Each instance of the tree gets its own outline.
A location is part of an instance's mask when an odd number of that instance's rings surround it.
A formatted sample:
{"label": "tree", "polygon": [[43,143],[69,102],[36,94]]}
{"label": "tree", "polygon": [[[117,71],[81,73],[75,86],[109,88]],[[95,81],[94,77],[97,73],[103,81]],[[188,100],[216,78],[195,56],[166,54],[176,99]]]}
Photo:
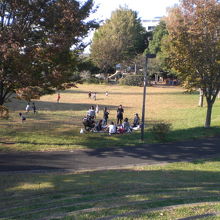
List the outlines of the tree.
{"label": "tree", "polygon": [[158,74],[161,76],[166,77],[176,77],[176,76],[173,70],[169,66],[167,62],[167,53],[165,49],[164,51],[164,42],[166,39],[168,35],[167,26],[166,28],[166,23],[165,19],[162,19],[155,29],[152,34],[152,40],[150,40],[149,45],[149,53],[154,54],[156,54],[156,58],[153,62],[152,68],[150,65],[149,68],[151,69],[152,73],[153,74],[157,73]]}
{"label": "tree", "polygon": [[[0,3],[0,105],[6,102],[11,95],[17,90],[28,87],[33,87],[40,88],[46,91],[52,90],[67,82],[73,81],[73,74],[77,61],[78,54],[85,46],[82,42],[82,38],[86,36],[89,29],[95,27],[95,21],[84,22],[91,12],[93,5],[93,0],[87,0],[83,5],[75,0],[52,0],[1,0]],[[72,51],[70,54],[70,47]]]}
{"label": "tree", "polygon": [[105,21],[105,22],[95,33],[92,41],[91,48],[91,56],[96,65],[100,68],[106,71],[111,68],[116,66],[116,64],[125,62],[135,57],[138,53],[142,53],[146,47],[145,42],[146,31],[145,30],[141,23],[141,20],[137,16],[136,12],[126,8],[120,8],[113,12],[110,19]]}
{"label": "tree", "polygon": [[82,56],[81,55],[80,60],[78,67],[78,71],[80,72],[87,71],[91,73],[91,74],[95,74],[99,73],[99,69],[100,70],[92,61],[90,57]]}
{"label": "tree", "polygon": [[169,51],[169,60],[171,65],[177,72],[182,81],[187,82],[188,86],[192,88],[200,88],[203,92],[207,102],[207,111],[205,123],[206,128],[210,127],[211,123],[211,118],[212,108],[220,88],[220,3],[215,0],[182,0],[179,7],[175,7],[170,11],[166,21],[169,34],[167,40],[167,51]]}
{"label": "tree", "polygon": [[152,36],[152,40],[149,43],[149,52],[153,54],[157,54],[157,53],[161,52],[161,44],[164,37],[168,35],[168,32],[166,26],[166,22],[163,20],[161,20],[159,24],[158,24],[153,32]]}

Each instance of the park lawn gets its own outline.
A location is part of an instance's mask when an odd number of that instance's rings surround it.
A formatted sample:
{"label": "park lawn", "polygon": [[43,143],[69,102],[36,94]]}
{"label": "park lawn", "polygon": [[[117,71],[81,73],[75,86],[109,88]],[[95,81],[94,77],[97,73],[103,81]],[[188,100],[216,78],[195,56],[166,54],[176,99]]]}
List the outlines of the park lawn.
{"label": "park lawn", "polygon": [[[70,173],[1,173],[0,184],[1,189],[0,196],[0,219],[40,219],[67,219],[90,220],[108,217],[118,217],[119,220],[137,219],[141,220],[148,219],[176,219],[199,215],[210,214],[214,214],[220,210],[220,174],[219,170],[220,164],[220,159],[216,158],[211,160],[199,160],[188,163],[183,162],[159,165],[145,166],[114,170]],[[217,217],[210,218],[208,219],[217,219]]]}
{"label": "park lawn", "polygon": [[[61,103],[56,103],[57,95],[46,95],[35,101],[38,111],[35,116],[31,111],[27,116],[27,120],[22,125],[17,114],[24,111],[26,104],[25,102],[14,99],[6,105],[10,108],[10,116],[9,120],[0,120],[0,151],[37,151],[66,150],[92,148],[96,148],[106,146],[123,146],[127,145],[134,146],[141,143],[139,130],[130,134],[110,136],[105,133],[95,133],[79,134],[82,127],[82,120],[91,105],[98,105],[100,110],[97,120],[102,118],[102,111],[105,106],[110,110],[110,117],[109,121],[113,120],[115,122],[117,106],[123,104],[125,111],[124,117],[128,117],[131,123],[136,111],[141,117],[142,99],[143,88],[139,87],[134,87],[114,85],[94,85],[80,84],[78,87],[61,92]],[[218,99],[213,107],[212,124],[213,128],[204,130],[203,125],[205,120],[206,108],[201,108],[197,107],[198,99],[198,94],[184,94],[182,88],[178,87],[147,87],[146,118],[146,126],[145,143],[157,142],[152,135],[149,129],[153,124],[160,122],[172,123],[172,130],[167,137],[168,142],[214,135],[220,134],[220,114],[220,102]],[[97,100],[88,99],[88,91],[95,91],[97,94]],[[105,91],[109,91],[109,96],[105,97]]]}

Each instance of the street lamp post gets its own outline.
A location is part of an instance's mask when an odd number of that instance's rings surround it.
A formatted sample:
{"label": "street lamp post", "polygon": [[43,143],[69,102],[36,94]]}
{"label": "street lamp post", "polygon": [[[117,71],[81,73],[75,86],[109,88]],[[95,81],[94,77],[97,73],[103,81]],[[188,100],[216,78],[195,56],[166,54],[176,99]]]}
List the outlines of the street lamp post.
{"label": "street lamp post", "polygon": [[147,65],[148,59],[147,55],[145,56],[144,57],[144,80],[143,95],[142,113],[142,117],[141,130],[141,139],[143,142],[144,138],[144,134],[145,120],[145,107],[146,97],[146,93],[147,77]]}
{"label": "street lamp post", "polygon": [[155,54],[151,54],[147,53],[145,57],[144,55],[144,80],[143,95],[143,99],[142,112],[142,116],[141,131],[141,138],[142,142],[144,139],[144,135],[145,121],[145,108],[146,98],[146,94],[147,78],[147,69],[148,59],[151,58],[155,58],[156,56]]}

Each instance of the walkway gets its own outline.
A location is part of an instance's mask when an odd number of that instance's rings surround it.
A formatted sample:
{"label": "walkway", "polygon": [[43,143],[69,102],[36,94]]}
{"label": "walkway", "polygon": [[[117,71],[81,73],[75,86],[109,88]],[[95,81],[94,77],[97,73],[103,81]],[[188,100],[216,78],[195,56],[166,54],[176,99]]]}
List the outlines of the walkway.
{"label": "walkway", "polygon": [[219,137],[207,138],[195,140],[180,142],[160,144],[149,144],[133,147],[124,147],[106,148],[92,149],[63,152],[32,152],[4,153],[0,153],[0,172],[9,171],[69,171],[92,170],[110,169],[115,168],[120,168],[137,165],[146,165],[182,161],[189,161],[197,159],[220,156],[220,135]]}

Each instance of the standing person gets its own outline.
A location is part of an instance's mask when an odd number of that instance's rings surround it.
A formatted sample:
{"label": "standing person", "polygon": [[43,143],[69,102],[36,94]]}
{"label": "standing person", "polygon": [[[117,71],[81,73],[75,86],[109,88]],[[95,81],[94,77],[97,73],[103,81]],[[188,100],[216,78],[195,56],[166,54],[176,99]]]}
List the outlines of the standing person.
{"label": "standing person", "polygon": [[36,107],[34,101],[32,104],[32,108],[35,115],[36,112]]}
{"label": "standing person", "polygon": [[109,93],[108,92],[107,90],[105,94],[107,97]]}
{"label": "standing person", "polygon": [[122,124],[124,110],[122,106],[123,105],[119,105],[118,109],[117,110],[117,124]]}
{"label": "standing person", "polygon": [[30,103],[27,103],[26,109],[26,113],[29,113],[30,109]]}
{"label": "standing person", "polygon": [[107,107],[104,108],[103,117],[103,126],[106,126],[107,124],[109,112],[107,111]]}
{"label": "standing person", "polygon": [[94,100],[96,100],[96,92],[94,92],[93,97]]}
{"label": "standing person", "polygon": [[96,114],[94,106],[91,106],[91,107],[88,112],[87,115],[92,119],[96,118]]}
{"label": "standing person", "polygon": [[57,103],[59,103],[61,97],[59,92],[57,95]]}
{"label": "standing person", "polygon": [[100,106],[96,105],[96,110],[95,111],[97,115],[99,112],[99,107]]}
{"label": "standing person", "polygon": [[91,95],[92,95],[91,91],[89,91],[88,96],[89,99],[91,99]]}

